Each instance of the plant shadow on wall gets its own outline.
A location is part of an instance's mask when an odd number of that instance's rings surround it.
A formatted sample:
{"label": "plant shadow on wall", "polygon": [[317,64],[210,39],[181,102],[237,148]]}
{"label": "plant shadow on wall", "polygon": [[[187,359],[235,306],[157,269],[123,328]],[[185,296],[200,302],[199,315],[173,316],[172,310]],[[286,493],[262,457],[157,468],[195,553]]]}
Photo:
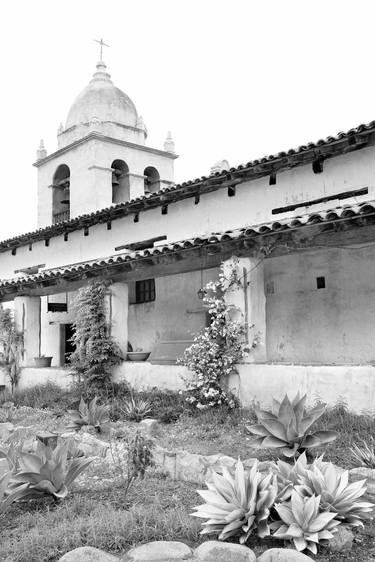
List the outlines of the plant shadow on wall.
{"label": "plant shadow on wall", "polygon": [[204,290],[203,304],[207,308],[211,324],[195,335],[193,344],[185,350],[184,354],[179,363],[185,365],[194,375],[192,379],[183,379],[186,386],[186,400],[192,407],[201,410],[222,406],[232,409],[238,406],[238,401],[228,387],[228,379],[231,374],[236,373],[236,365],[257,346],[260,340],[260,334],[255,334],[250,344],[248,340],[248,330],[255,326],[247,326],[244,318],[240,310],[230,302],[230,293],[243,286],[244,279],[239,275],[238,258],[232,258],[231,263],[221,264],[218,280],[207,283]]}
{"label": "plant shadow on wall", "polygon": [[96,281],[79,290],[73,304],[74,321],[73,326],[74,333],[72,340],[76,350],[70,355],[70,364],[77,375],[81,394],[87,398],[91,398],[98,394],[108,393],[111,386],[111,379],[114,366],[122,361],[123,357],[120,349],[112,337],[106,318],[106,306],[105,299],[107,292],[107,283]]}
{"label": "plant shadow on wall", "polygon": [[4,368],[11,384],[12,393],[19,383],[21,371],[20,361],[23,351],[23,334],[17,331],[15,324],[13,315],[11,310],[5,309],[0,304],[0,368]]}

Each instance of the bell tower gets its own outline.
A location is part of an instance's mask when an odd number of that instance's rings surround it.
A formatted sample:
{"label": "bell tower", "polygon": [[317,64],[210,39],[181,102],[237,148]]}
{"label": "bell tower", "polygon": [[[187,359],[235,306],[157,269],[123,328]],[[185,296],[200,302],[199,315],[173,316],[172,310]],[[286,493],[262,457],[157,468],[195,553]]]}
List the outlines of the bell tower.
{"label": "bell tower", "polygon": [[34,165],[38,170],[38,228],[55,224],[157,191],[174,184],[174,161],[177,157],[174,151],[174,144],[170,132],[163,150],[146,146],[147,132],[142,117],[138,115],[135,105],[128,95],[114,85],[102,57],[103,40],[99,40],[101,50],[95,73],[91,80],[74,101],[68,113],[65,125],[61,124],[57,132],[58,149],[48,156],[42,140],[37,153],[37,160]]}

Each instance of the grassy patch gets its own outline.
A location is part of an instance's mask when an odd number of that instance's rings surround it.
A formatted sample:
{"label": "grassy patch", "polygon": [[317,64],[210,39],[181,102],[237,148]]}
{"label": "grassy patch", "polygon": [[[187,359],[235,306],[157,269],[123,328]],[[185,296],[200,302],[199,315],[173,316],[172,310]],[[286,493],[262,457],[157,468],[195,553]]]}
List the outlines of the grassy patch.
{"label": "grassy patch", "polygon": [[199,543],[199,522],[188,515],[196,501],[195,486],[185,483],[178,483],[156,478],[149,478],[136,484],[126,499],[123,495],[123,487],[119,486],[93,492],[76,492],[60,505],[43,502],[34,502],[26,506],[13,506],[7,518],[1,522],[0,533],[0,559],[4,562],[52,562],[57,560],[65,553],[80,546],[89,545],[115,554],[123,552],[136,544],[156,540],[180,540],[193,546]]}

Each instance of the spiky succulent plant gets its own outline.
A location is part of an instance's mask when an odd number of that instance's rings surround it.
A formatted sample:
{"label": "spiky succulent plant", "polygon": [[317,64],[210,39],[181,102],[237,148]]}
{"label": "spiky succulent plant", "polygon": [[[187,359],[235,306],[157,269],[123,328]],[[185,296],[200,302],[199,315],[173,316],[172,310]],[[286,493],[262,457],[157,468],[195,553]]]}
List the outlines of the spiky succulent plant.
{"label": "spiky succulent plant", "polygon": [[370,436],[371,444],[368,443],[364,440],[362,440],[362,445],[354,444],[351,450],[352,457],[354,461],[357,466],[365,466],[371,468],[375,468],[375,454],[374,439]]}
{"label": "spiky succulent plant", "polygon": [[334,513],[337,520],[343,521],[352,526],[363,526],[362,521],[371,518],[371,513],[375,506],[374,504],[360,500],[366,492],[366,480],[362,480],[349,484],[349,471],[340,472],[331,462],[322,462],[321,458],[316,460],[304,474],[300,477],[300,485],[296,486],[296,490],[302,495],[307,496],[319,495],[321,498],[321,509]]}
{"label": "spiky succulent plant", "polygon": [[122,410],[125,418],[130,421],[136,421],[138,422],[144,419],[150,414],[152,410],[152,406],[150,401],[132,396],[127,400],[125,401]]}
{"label": "spiky succulent plant", "polygon": [[258,419],[258,424],[246,427],[247,431],[254,436],[251,445],[264,448],[278,448],[285,457],[294,457],[308,449],[336,440],[337,432],[325,430],[308,433],[309,429],[312,425],[323,413],[325,409],[325,405],[318,405],[308,411],[305,409],[306,398],[305,394],[302,399],[298,393],[291,402],[286,394],[281,403],[273,398],[273,404],[272,411],[267,411],[255,406],[255,412]]}
{"label": "spiky succulent plant", "polygon": [[293,488],[300,483],[300,477],[304,475],[309,466],[307,462],[306,454],[302,453],[297,460],[295,460],[293,465],[283,461],[279,460],[277,462],[272,464],[272,468],[277,477],[278,487],[277,501],[288,501],[291,497]]}
{"label": "spiky succulent plant", "polygon": [[7,472],[0,477],[0,515],[5,513],[12,503],[20,497],[27,486],[21,486],[15,490],[10,490],[9,486],[12,476],[11,472]]}
{"label": "spiky succulent plant", "polygon": [[212,480],[206,483],[208,490],[197,491],[206,502],[205,504],[195,507],[196,512],[191,515],[208,520],[203,523],[201,534],[217,534],[220,541],[230,537],[239,535],[239,540],[241,544],[245,543],[251,534],[255,533],[262,538],[270,534],[268,519],[277,494],[277,483],[276,476],[272,474],[262,475],[258,470],[258,462],[254,463],[250,472],[244,470],[242,462],[238,460],[233,477],[226,467],[222,467],[223,475],[212,471]]}
{"label": "spiky succulent plant", "polygon": [[333,534],[340,521],[335,520],[336,514],[328,511],[320,512],[320,496],[303,497],[297,490],[293,490],[290,502],[276,505],[275,508],[281,520],[271,524],[271,529],[275,530],[273,536],[278,539],[288,540],[292,542],[298,551],[309,550],[316,555],[317,552],[317,545],[323,540],[329,540],[333,538]]}
{"label": "spiky succulent plant", "polygon": [[88,425],[95,427],[98,432],[100,432],[103,425],[109,422],[109,406],[105,405],[97,405],[97,397],[95,396],[91,401],[87,403],[81,398],[78,410],[69,410],[68,413],[70,416],[71,420],[67,428],[77,430],[83,426]]}
{"label": "spiky succulent plant", "polygon": [[[93,459],[74,459],[70,462],[67,461],[67,444],[58,445],[55,449],[38,442],[37,450],[35,454],[27,453],[20,453],[19,460],[21,470],[13,476],[9,487],[12,492],[20,492],[18,498],[22,500],[50,495],[57,499],[63,498],[67,495],[69,487],[82,471],[86,469]],[[23,487],[22,494],[19,490]]]}

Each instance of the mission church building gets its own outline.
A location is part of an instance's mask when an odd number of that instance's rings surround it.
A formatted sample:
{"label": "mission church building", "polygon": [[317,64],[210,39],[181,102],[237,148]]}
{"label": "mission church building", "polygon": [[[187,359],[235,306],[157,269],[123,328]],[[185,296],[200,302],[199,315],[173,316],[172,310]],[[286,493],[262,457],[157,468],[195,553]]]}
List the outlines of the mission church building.
{"label": "mission church building", "polygon": [[[267,404],[271,398],[300,390],[331,403],[343,398],[353,410],[373,409],[375,394],[375,121],[326,139],[232,168],[222,163],[209,176],[174,185],[175,147],[169,133],[162,150],[146,146],[147,130],[131,99],[112,82],[101,59],[91,80],[71,106],[65,125],[59,127],[56,151],[48,155],[42,142],[37,152],[38,190],[38,230],[0,242],[0,303],[13,302],[16,325],[25,334],[21,387],[50,379],[64,385],[67,381],[66,357],[71,350],[72,302],[76,291],[93,279],[105,279],[108,283],[108,316],[112,333],[126,355],[129,347],[151,352],[148,362],[125,362],[116,369],[115,377],[128,379],[135,387],[158,386],[174,389],[182,388],[181,375],[187,374],[186,368],[175,362],[199,330],[207,324],[207,315],[202,303],[202,290],[208,281],[217,279],[220,264],[236,257],[242,281],[234,297],[243,314],[249,342],[259,333],[261,342],[239,367],[229,384],[247,406],[255,398]],[[53,356],[51,369],[35,369],[34,357]]]}

